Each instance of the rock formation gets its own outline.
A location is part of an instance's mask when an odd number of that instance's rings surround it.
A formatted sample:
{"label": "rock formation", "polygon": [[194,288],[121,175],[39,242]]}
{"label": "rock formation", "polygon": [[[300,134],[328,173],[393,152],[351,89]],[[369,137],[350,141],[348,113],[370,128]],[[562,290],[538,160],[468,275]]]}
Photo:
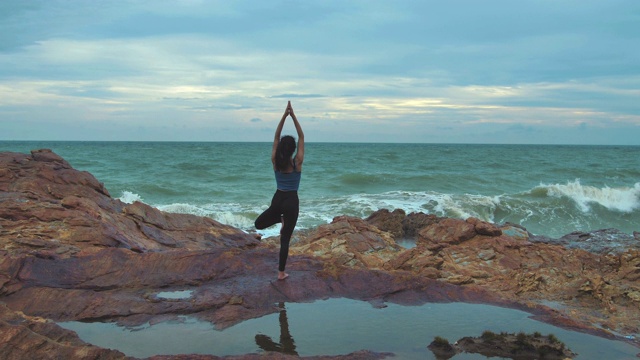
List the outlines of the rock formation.
{"label": "rock formation", "polygon": [[[639,333],[640,306],[640,252],[636,247],[598,253],[533,238],[526,230],[512,224],[494,225],[475,219],[459,220],[418,213],[381,210],[364,219],[338,215],[333,222],[296,235],[298,241],[291,246],[288,270],[292,276],[284,282],[273,281],[277,262],[277,239],[256,240],[254,236],[208,218],[163,212],[142,203],[126,204],[111,197],[103,185],[89,173],[75,170],[63,159],[46,149],[26,154],[0,152],[0,352],[8,358],[125,358],[119,351],[103,349],[81,342],[74,333],[59,328],[53,321],[110,321],[132,326],[188,314],[214,323],[220,329],[245,320],[274,312],[273,303],[310,301],[330,297],[344,297],[375,302],[389,301],[404,304],[419,304],[429,301],[474,301],[527,310],[547,322],[608,337]],[[387,355],[364,351],[342,356],[312,358],[353,359],[379,359]],[[156,296],[160,291],[193,290],[189,298],[164,300]],[[404,249],[395,242],[402,238],[415,239],[416,248]],[[272,353],[259,358],[287,359],[289,355]],[[555,309],[543,304],[549,301],[562,305]],[[181,359],[181,356],[160,356],[156,359]],[[218,359],[214,356],[198,356],[202,359]]]}
{"label": "rock formation", "polygon": [[464,337],[452,344],[447,340],[437,336],[428,347],[434,354],[438,360],[444,360],[449,359],[459,353],[469,353],[480,354],[490,358],[497,357],[518,360],[535,360],[539,359],[552,360],[564,360],[573,359],[576,355],[552,334],[544,336],[540,333],[526,334],[522,332],[517,334],[503,333],[497,334],[486,330],[480,337]]}

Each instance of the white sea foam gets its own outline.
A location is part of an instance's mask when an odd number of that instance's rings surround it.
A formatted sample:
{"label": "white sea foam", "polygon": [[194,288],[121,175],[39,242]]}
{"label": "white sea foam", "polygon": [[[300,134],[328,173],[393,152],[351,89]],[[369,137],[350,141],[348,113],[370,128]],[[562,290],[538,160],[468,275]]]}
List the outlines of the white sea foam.
{"label": "white sea foam", "polygon": [[156,206],[159,210],[170,213],[189,214],[200,216],[210,216],[209,212],[205,209],[191,204],[183,203],[175,203],[167,205],[162,205]]}
{"label": "white sea foam", "polygon": [[474,195],[461,195],[455,196],[447,194],[436,194],[433,199],[436,205],[434,207],[434,213],[438,215],[465,219],[471,217],[479,218],[483,220],[490,221],[492,220],[492,209],[496,209],[493,197]]}
{"label": "white sea foam", "polygon": [[183,203],[174,203],[176,204],[165,205],[161,205],[157,207],[160,210],[167,212],[173,213],[190,214],[200,216],[209,217],[221,223],[244,229],[249,229],[253,224],[253,219],[242,213],[247,211],[236,204],[210,204],[199,206]]}
{"label": "white sea foam", "polygon": [[[503,222],[507,221],[522,224],[535,233],[558,236],[565,234],[567,226],[572,229],[587,229],[606,226],[609,220],[601,213],[590,212],[590,208],[596,203],[612,212],[611,216],[621,212],[625,217],[640,209],[640,183],[635,184],[633,188],[617,188],[584,186],[578,180],[565,184],[541,185],[523,193],[498,195],[452,194],[435,192],[403,191],[394,191],[370,194],[366,193],[343,195],[332,197],[301,197],[300,212],[296,230],[310,229],[331,222],[335,216],[345,215],[365,218],[380,209],[396,210],[401,209],[407,213],[420,212],[441,216],[464,219],[472,217],[491,222]],[[267,203],[253,201],[245,203],[216,203],[200,204],[178,203],[156,206],[162,211],[206,216],[222,223],[247,231],[255,231],[254,222],[257,216],[267,208]],[[269,228],[256,231],[264,237],[277,236],[281,227],[277,224]],[[566,206],[565,201],[576,202],[576,207]],[[129,194],[130,198],[140,200],[136,194]],[[626,224],[629,220],[623,220],[621,224]]]}
{"label": "white sea foam", "polygon": [[563,184],[555,184],[551,185],[541,184],[538,188],[546,189],[548,196],[555,197],[567,197],[574,201],[578,206],[582,212],[588,213],[591,208],[591,204],[596,203],[610,210],[626,213],[630,213],[640,208],[640,183],[636,183],[633,187],[625,187],[611,188],[606,186],[602,188],[591,186],[581,185],[579,178],[574,181]]}
{"label": "white sea foam", "polygon": [[[256,215],[267,208],[261,209],[255,208],[245,205],[234,203],[196,205],[184,203],[175,203],[167,205],[158,205],[157,208],[162,211],[173,213],[188,214],[212,218],[221,223],[245,230],[254,230],[254,223]],[[264,236],[272,236],[278,234],[280,229],[273,228],[258,232]]]}
{"label": "white sea foam", "polygon": [[443,216],[462,218],[475,217],[488,221],[492,221],[495,210],[500,203],[500,197],[464,194],[456,195],[428,192],[393,191],[377,194],[354,194],[331,199],[318,199],[301,204],[302,211],[300,219],[329,222],[336,215],[348,215],[360,217],[366,217],[375,211],[382,209],[394,210],[401,209],[407,213],[416,212],[421,212]]}
{"label": "white sea foam", "polygon": [[210,216],[215,220],[221,223],[247,230],[254,226],[254,220],[246,216],[241,214],[237,214],[230,211],[225,211],[221,212],[216,212]]}
{"label": "white sea foam", "polygon": [[142,202],[142,198],[138,194],[128,191],[123,191],[121,196],[117,199],[125,203],[131,204],[137,201]]}

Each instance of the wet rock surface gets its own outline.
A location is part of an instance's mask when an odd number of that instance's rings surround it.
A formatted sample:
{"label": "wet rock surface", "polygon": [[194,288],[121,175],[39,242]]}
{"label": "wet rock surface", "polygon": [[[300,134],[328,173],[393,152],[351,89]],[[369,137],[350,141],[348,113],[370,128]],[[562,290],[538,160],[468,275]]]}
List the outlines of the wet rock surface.
{"label": "wet rock surface", "polygon": [[127,357],[122,353],[112,350],[104,349],[85,343],[79,339],[75,333],[61,328],[47,319],[29,316],[17,311],[12,310],[0,302],[0,358],[5,359],[36,359],[49,358],[72,359],[80,358],[93,359],[122,359]]}
{"label": "wet rock surface", "polygon": [[629,249],[635,249],[640,250],[640,237],[637,231],[632,234],[627,234],[616,229],[609,229],[603,229],[587,232],[576,231],[566,235],[558,239],[552,239],[544,237],[533,237],[531,241],[537,241],[547,243],[559,244],[570,248],[583,249],[592,253],[607,254],[619,254]]}
{"label": "wet rock surface", "polygon": [[438,337],[428,346],[438,360],[444,360],[449,359],[459,353],[470,353],[483,355],[489,358],[497,357],[506,359],[521,360],[535,360],[539,359],[556,360],[572,359],[577,356],[552,334],[544,336],[539,333],[530,334],[520,333],[516,334],[504,333],[497,334],[486,330],[480,337],[465,337],[458,340],[451,345],[448,340]]}
{"label": "wet rock surface", "polygon": [[[640,311],[640,251],[632,246],[615,252],[592,252],[546,241],[533,241],[527,231],[513,224],[495,225],[476,219],[459,220],[418,213],[382,210],[365,219],[338,215],[333,222],[296,235],[287,267],[291,277],[285,281],[276,281],[278,238],[257,241],[253,235],[204,217],[165,213],[142,203],[126,204],[111,197],[103,185],[89,173],[73,169],[64,159],[45,149],[26,154],[0,153],[0,300],[1,352],[11,358],[125,358],[124,354],[83,343],[74,333],[61,329],[52,321],[111,321],[130,326],[159,321],[186,314],[214,323],[219,330],[253,317],[274,313],[274,302],[302,302],[333,297],[343,297],[380,303],[419,304],[431,301],[464,301],[494,304],[529,311],[543,321],[608,337],[638,334]],[[365,352],[313,359],[378,359],[389,355]],[[167,299],[157,296],[161,292],[191,290],[186,298]],[[404,249],[395,240],[415,238],[416,248]],[[290,354],[259,354],[260,358],[288,359]],[[185,356],[163,356],[156,359],[181,359]],[[220,358],[213,356],[199,356],[202,360]]]}

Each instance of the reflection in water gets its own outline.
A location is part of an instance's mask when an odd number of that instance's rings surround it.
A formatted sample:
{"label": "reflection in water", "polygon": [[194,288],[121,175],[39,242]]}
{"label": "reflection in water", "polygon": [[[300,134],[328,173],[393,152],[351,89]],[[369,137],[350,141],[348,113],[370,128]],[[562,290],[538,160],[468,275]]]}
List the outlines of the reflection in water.
{"label": "reflection in water", "polygon": [[[580,355],[575,359],[637,359],[638,349],[630,344],[567,330],[531,319],[531,314],[518,310],[480,304],[452,303],[429,303],[418,306],[406,306],[385,302],[386,308],[374,308],[371,303],[343,298],[318,301],[311,303],[290,303],[280,304],[281,312],[241,322],[222,331],[218,330],[209,322],[190,316],[179,317],[175,320],[150,324],[134,329],[120,327],[113,323],[85,323],[76,321],[59,323],[62,327],[77,332],[82,340],[101,347],[117,349],[129,356],[137,358],[146,358],[157,355],[200,354],[209,354],[217,356],[237,356],[264,351],[292,356],[336,356],[364,349],[376,352],[387,352],[396,354],[396,359],[422,360],[435,358],[427,346],[437,335],[450,341],[467,336],[477,336],[488,330],[495,332],[528,332],[553,333],[571,349]],[[478,355],[458,354],[455,359],[478,359]],[[295,332],[295,344],[289,332],[289,324]],[[261,334],[269,334],[272,339]]]}
{"label": "reflection in water", "polygon": [[289,332],[289,328],[285,305],[281,302],[279,305],[280,311],[279,315],[280,333],[280,342],[278,343],[274,342],[270,337],[263,334],[257,334],[255,337],[256,344],[262,349],[266,351],[278,352],[293,355],[298,355],[294,341]]}

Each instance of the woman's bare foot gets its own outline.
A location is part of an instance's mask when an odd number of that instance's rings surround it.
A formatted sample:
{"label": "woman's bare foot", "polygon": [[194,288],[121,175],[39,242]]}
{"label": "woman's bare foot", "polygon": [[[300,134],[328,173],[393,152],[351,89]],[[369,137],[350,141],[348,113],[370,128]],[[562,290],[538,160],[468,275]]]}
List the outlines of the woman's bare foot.
{"label": "woman's bare foot", "polygon": [[279,271],[278,278],[278,280],[283,280],[285,279],[290,275],[288,274],[283,271]]}

